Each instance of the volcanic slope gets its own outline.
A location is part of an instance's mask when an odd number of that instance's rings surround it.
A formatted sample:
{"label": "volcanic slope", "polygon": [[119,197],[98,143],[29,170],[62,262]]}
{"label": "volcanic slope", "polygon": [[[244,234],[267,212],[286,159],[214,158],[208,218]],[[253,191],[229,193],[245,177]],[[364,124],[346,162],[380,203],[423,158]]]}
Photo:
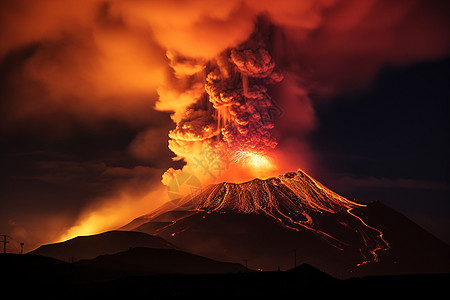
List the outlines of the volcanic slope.
{"label": "volcanic slope", "polygon": [[[379,203],[361,204],[347,199],[333,192],[300,170],[264,180],[256,179],[243,183],[222,183],[207,186],[194,196],[177,201],[177,207],[167,210],[168,205],[154,213],[136,219],[129,224],[137,225],[133,230],[160,236],[184,250],[218,260],[241,262],[247,259],[249,268],[266,270],[285,269],[301,263],[309,263],[334,276],[343,278],[357,275],[396,274],[415,272],[450,272],[449,254],[449,246],[438,240],[402,215]],[[411,237],[406,239],[401,236]]]}

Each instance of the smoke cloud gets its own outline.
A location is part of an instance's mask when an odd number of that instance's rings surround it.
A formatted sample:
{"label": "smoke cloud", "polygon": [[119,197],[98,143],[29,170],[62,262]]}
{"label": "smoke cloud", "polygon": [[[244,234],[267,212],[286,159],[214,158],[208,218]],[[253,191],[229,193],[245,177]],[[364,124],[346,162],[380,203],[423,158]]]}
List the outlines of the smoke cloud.
{"label": "smoke cloud", "polygon": [[[159,98],[157,109],[174,111],[177,118],[200,97],[202,86],[227,77],[226,70],[230,60],[243,76],[259,79],[275,65],[284,72],[294,72],[299,78],[297,85],[311,94],[324,98],[338,92],[358,89],[368,85],[380,69],[387,65],[402,65],[421,60],[438,58],[448,54],[449,48],[447,5],[423,0],[394,2],[383,0],[360,1],[352,0],[295,1],[291,0],[278,1],[276,5],[269,1],[205,1],[201,0],[167,1],[136,0],[130,1],[93,1],[83,2],[72,0],[58,1],[44,0],[37,3],[26,0],[1,2],[0,39],[0,57],[2,61],[2,123],[9,128],[28,122],[50,117],[58,123],[72,122],[89,126],[112,119],[131,125],[145,125],[155,102]],[[270,25],[258,40],[266,45],[259,48],[254,44],[256,23],[262,16]],[[198,85],[189,82],[202,69],[206,79],[195,79]],[[263,63],[264,59],[269,59],[267,66],[247,65],[255,59]],[[231,51],[226,60],[222,57],[225,51]],[[217,65],[215,73],[210,68],[210,63]],[[175,88],[173,77],[179,78]],[[280,105],[283,99],[275,99]],[[266,68],[257,71],[254,67]]]}
{"label": "smoke cloud", "polygon": [[[175,129],[169,132],[169,148],[177,155],[176,159],[184,159],[191,173],[206,156],[213,156],[209,159],[217,160],[218,165],[226,172],[237,153],[257,153],[264,154],[275,147],[277,143],[270,131],[274,126],[273,110],[276,110],[268,93],[266,85],[280,82],[284,76],[275,67],[275,63],[270,55],[261,32],[257,29],[255,33],[245,42],[234,48],[228,49],[219,54],[212,60],[206,60],[190,59],[186,57],[175,56],[171,51],[167,54],[174,72],[174,77],[171,83],[172,89],[165,87],[159,90],[160,96],[159,100],[156,104],[156,108],[173,112],[172,118],[177,125]],[[203,168],[207,177],[211,175],[210,165]],[[165,178],[170,179],[170,171]],[[196,176],[201,176],[197,170]],[[180,86],[185,90],[179,91]]]}

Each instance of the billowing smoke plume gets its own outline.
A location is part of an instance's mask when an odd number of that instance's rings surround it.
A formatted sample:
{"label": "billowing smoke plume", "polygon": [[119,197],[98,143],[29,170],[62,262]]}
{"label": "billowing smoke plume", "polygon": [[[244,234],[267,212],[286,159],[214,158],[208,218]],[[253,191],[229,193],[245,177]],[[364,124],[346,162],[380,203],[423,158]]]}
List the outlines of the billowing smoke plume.
{"label": "billowing smoke plume", "polygon": [[[178,156],[174,159],[183,159],[188,163],[187,168],[193,170],[200,164],[209,163],[204,160],[206,155],[212,160],[216,160],[219,168],[225,169],[244,153],[264,155],[278,144],[270,131],[274,128],[274,117],[277,113],[277,109],[268,93],[267,86],[280,82],[283,78],[267,48],[267,38],[261,30],[262,24],[257,24],[255,32],[250,36],[248,40],[232,48],[227,49],[219,54],[213,60],[204,60],[192,59],[169,52],[167,56],[174,73],[173,83],[171,81],[172,91],[165,88],[159,89],[160,98],[156,105],[156,109],[173,111],[172,118],[177,127],[169,132],[169,148]],[[164,178],[166,184],[171,177],[173,171],[171,168]],[[204,175],[211,175],[210,165],[204,166]],[[181,86],[185,87],[181,90],[177,90]],[[197,177],[201,175],[196,172]]]}

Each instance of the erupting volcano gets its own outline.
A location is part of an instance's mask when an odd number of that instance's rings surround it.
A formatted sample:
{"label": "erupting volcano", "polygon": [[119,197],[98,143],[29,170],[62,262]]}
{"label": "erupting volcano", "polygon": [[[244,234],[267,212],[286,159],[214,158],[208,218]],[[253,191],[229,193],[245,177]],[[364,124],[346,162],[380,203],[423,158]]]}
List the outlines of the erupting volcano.
{"label": "erupting volcano", "polygon": [[[296,279],[295,293],[310,284],[297,279],[298,266],[307,263],[336,278],[382,275],[450,272],[450,247],[389,206],[392,206],[448,242],[448,206],[450,179],[445,168],[448,157],[448,116],[450,49],[448,5],[438,1],[338,0],[162,0],[0,1],[0,136],[6,147],[2,147],[3,186],[0,190],[0,240],[5,254],[26,253],[31,255],[4,255],[0,259],[10,262],[11,278],[16,285],[26,269],[34,270],[28,281],[40,287],[41,270],[50,270],[49,282],[65,288],[81,284],[88,289],[104,280],[142,281],[146,297],[150,287],[184,274],[250,273],[229,275],[247,286],[246,276],[261,276],[248,270],[271,271],[262,276]],[[267,281],[280,290],[289,284],[279,279]],[[198,276],[182,282],[197,290]],[[201,282],[203,286],[219,278],[214,275]],[[234,287],[218,279],[221,286]],[[206,289],[196,291],[209,295]],[[16,264],[20,260],[27,268]]]}
{"label": "erupting volcano", "polygon": [[[136,219],[123,228],[158,235],[191,252],[221,260],[238,261],[248,258],[254,268],[268,270],[291,267],[293,262],[292,255],[295,250],[296,262],[306,262],[317,266],[336,276],[345,277],[351,274],[368,274],[402,272],[409,267],[423,272],[422,262],[412,262],[405,258],[403,251],[409,251],[410,243],[416,244],[415,237],[411,237],[410,242],[399,241],[396,225],[388,222],[401,224],[404,220],[392,220],[392,210],[378,203],[364,204],[351,201],[333,192],[300,170],[264,180],[256,179],[243,183],[222,183],[209,185],[194,194],[167,204],[154,212]],[[428,257],[426,269],[439,268],[440,262]],[[411,257],[428,256],[429,250],[421,254],[413,252]],[[393,248],[390,241],[384,237],[384,229],[391,235]],[[420,233],[416,238],[423,239]],[[414,245],[419,248],[424,245]]]}

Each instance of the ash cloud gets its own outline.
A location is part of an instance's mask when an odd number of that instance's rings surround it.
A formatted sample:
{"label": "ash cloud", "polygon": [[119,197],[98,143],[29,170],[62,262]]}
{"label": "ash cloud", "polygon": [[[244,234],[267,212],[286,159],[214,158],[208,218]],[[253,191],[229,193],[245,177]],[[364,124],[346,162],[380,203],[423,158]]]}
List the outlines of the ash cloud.
{"label": "ash cloud", "polygon": [[[37,3],[28,0],[2,1],[0,11],[0,56],[2,60],[2,124],[11,129],[29,121],[39,127],[39,120],[50,118],[63,127],[73,124],[84,124],[88,128],[113,119],[132,126],[145,126],[155,101],[160,98],[158,109],[173,110],[179,116],[186,108],[197,100],[198,88],[179,79],[176,88],[171,87],[172,75],[179,78],[198,73],[210,61],[216,61],[222,73],[229,61],[220,61],[221,53],[232,48],[231,58],[242,74],[251,73],[254,79],[258,72],[271,72],[274,62],[284,74],[292,72],[298,77],[297,86],[324,99],[336,93],[363,88],[370,84],[380,68],[389,65],[403,65],[421,60],[434,59],[447,55],[449,51],[447,4],[423,1],[395,2],[384,0],[359,1],[353,0],[329,1],[305,1],[283,0],[274,5],[272,1],[208,1],[200,0],[166,1],[122,0],[81,2],[73,0],[57,1],[44,0]],[[274,28],[266,47],[241,52],[237,47],[249,39],[254,32],[255,24],[263,16]],[[254,71],[266,55],[269,60],[265,70]],[[255,57],[259,62],[252,65],[253,60],[245,55]],[[174,103],[170,104],[164,98],[172,99]],[[283,99],[275,99],[282,105]]]}
{"label": "ash cloud", "polygon": [[[266,21],[260,19],[256,26],[255,32],[244,42],[217,55],[214,60],[197,60],[175,55],[169,51],[170,64],[174,71],[174,81],[171,85],[176,92],[167,92],[166,88],[162,89],[159,100],[156,105],[156,109],[167,109],[173,112],[172,118],[176,123],[176,128],[169,132],[169,148],[177,155],[176,159],[183,159],[187,164],[186,169],[192,172],[199,158],[204,155],[205,149],[215,149],[213,155],[231,161],[237,152],[247,152],[264,154],[275,147],[277,143],[271,132],[274,126],[273,110],[276,110],[268,91],[267,85],[279,83],[284,77],[276,66],[267,48],[267,40],[264,36],[264,29]],[[184,91],[177,91],[180,86],[186,86]],[[166,97],[171,94],[175,99]],[[170,170],[166,177],[170,179]]]}

